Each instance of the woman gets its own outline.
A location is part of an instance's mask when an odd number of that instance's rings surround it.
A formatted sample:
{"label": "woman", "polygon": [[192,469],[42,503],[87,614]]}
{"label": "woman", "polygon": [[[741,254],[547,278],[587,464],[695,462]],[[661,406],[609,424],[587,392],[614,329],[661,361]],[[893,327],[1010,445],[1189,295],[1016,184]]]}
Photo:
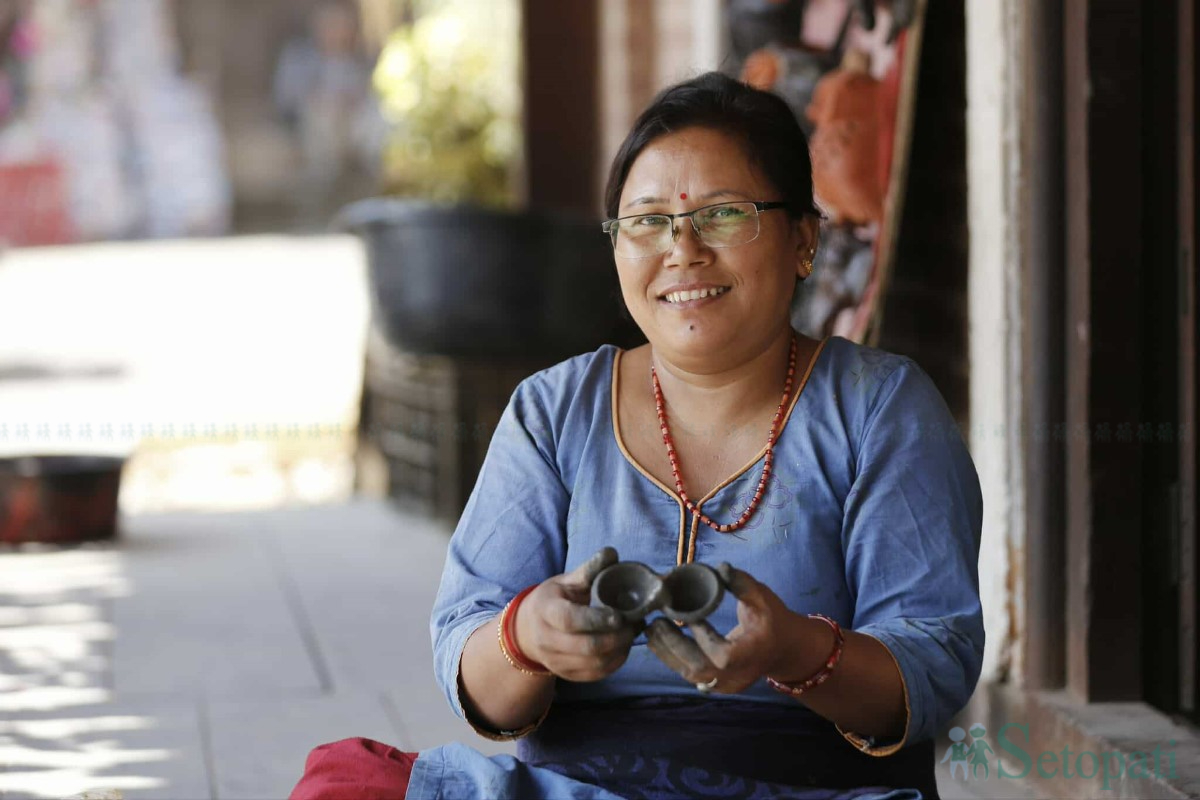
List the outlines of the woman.
{"label": "woman", "polygon": [[[913,362],[840,339],[811,340],[790,329],[789,312],[795,285],[810,274],[818,229],[807,143],[784,102],[713,72],[669,89],[639,118],[612,166],[605,200],[623,299],[649,344],[624,353],[609,345],[533,376],[516,389],[452,541],[432,622],[437,676],[453,708],[488,738],[519,739],[519,757],[486,758],[461,744],[405,755],[368,742],[343,742],[310,758],[310,774],[332,775],[343,763],[372,764],[414,797],[431,797],[453,785],[466,796],[627,797],[935,797],[932,738],[967,701],[978,678],[984,638],[976,573],[981,504],[976,472],[941,396]],[[642,629],[589,602],[590,582],[618,556],[663,571],[692,560],[719,566],[731,595],[706,622],[682,628],[661,616]]]}

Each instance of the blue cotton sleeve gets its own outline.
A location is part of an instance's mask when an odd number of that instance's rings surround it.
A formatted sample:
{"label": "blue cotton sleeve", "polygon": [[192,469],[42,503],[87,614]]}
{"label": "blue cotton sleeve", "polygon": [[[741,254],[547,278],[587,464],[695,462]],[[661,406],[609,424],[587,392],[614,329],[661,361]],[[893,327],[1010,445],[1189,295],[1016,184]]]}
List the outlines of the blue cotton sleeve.
{"label": "blue cotton sleeve", "polygon": [[893,656],[903,679],[908,717],[905,735],[897,742],[880,744],[843,731],[848,740],[872,755],[887,755],[910,743],[936,736],[952,716],[966,704],[978,681],[985,641],[978,587],[978,558],[982,521],[982,501],[977,472],[950,412],[929,377],[906,358],[885,377],[862,418],[855,461],[855,476],[845,503],[842,538],[848,586],[855,600],[852,629],[881,641]]}
{"label": "blue cotton sleeve", "polygon": [[[493,619],[521,589],[563,572],[566,554],[565,527],[569,496],[556,465],[553,429],[537,375],[518,386],[496,429],[475,486],[452,537],[431,621],[436,679],[455,713],[470,722],[459,697],[458,680],[462,654],[469,636],[483,624]],[[506,739],[527,732],[503,732]]]}

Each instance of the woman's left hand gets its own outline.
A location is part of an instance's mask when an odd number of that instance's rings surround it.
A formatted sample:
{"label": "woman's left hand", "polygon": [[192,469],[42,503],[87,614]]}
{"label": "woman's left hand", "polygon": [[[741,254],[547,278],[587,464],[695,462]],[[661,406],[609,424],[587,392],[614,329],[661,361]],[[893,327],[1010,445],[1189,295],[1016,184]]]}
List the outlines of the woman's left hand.
{"label": "woman's left hand", "polygon": [[654,620],[647,628],[648,645],[657,657],[688,681],[707,691],[735,695],[767,675],[772,674],[784,660],[793,657],[792,639],[801,617],[788,609],[773,591],[746,573],[722,563],[717,570],[728,589],[738,600],[737,610],[738,624],[724,638],[706,621],[688,625],[695,638],[685,635],[674,622],[664,617]]}

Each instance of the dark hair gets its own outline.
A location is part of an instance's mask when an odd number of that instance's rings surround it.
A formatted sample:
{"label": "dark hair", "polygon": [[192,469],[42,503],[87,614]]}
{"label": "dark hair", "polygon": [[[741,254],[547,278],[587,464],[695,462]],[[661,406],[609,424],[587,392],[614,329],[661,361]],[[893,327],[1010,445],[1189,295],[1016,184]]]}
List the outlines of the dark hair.
{"label": "dark hair", "polygon": [[718,130],[741,140],[746,156],[756,164],[790,205],[788,211],[793,217],[805,214],[819,214],[813,202],[812,170],[808,141],[792,111],[782,98],[769,92],[759,90],[717,72],[709,72],[664,90],[639,117],[615,157],[610,170],[605,193],[605,211],[609,218],[617,218],[620,197],[631,167],[644,148],[661,136],[690,127],[702,127]]}

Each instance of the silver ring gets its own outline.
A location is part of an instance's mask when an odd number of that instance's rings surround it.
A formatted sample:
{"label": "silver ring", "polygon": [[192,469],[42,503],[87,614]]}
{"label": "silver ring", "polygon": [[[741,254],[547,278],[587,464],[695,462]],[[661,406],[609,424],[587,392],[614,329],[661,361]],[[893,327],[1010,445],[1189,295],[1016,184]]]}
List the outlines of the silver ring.
{"label": "silver ring", "polygon": [[706,694],[712,691],[716,686],[719,678],[715,677],[706,683],[696,683],[695,687],[701,694]]}

